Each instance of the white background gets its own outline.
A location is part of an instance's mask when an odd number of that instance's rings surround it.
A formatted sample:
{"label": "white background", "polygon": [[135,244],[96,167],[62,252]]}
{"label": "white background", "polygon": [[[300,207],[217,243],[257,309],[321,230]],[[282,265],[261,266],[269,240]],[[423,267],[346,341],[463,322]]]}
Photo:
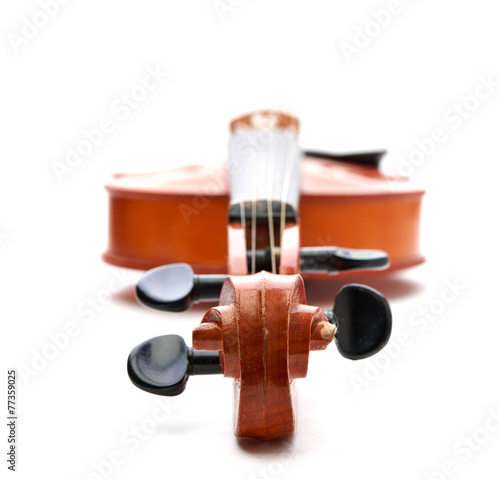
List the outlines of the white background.
{"label": "white background", "polygon": [[[374,25],[374,12],[389,8],[389,1],[243,1],[219,15],[210,0],[184,2],[73,0],[62,6],[42,28],[22,30],[42,10],[38,2],[25,0],[2,3],[0,18],[1,42],[1,203],[0,232],[3,394],[7,367],[32,368],[33,361],[70,322],[77,322],[78,334],[18,387],[19,443],[18,478],[44,477],[69,479],[197,476],[206,478],[297,477],[327,475],[344,478],[401,478],[496,477],[500,475],[498,416],[500,408],[498,282],[498,164],[499,86],[478,90],[482,100],[472,100],[481,78],[500,80],[498,12],[494,1],[402,0],[386,26]],[[153,336],[175,332],[187,338],[202,316],[205,305],[183,315],[152,313],[134,304],[133,286],[124,287],[88,323],[80,313],[88,300],[104,292],[117,270],[99,260],[107,241],[107,197],[103,187],[115,171],[156,171],[183,164],[225,161],[228,122],[237,115],[260,108],[286,109],[302,119],[301,145],[338,152],[382,148],[390,150],[382,168],[393,173],[406,170],[415,186],[425,188],[421,247],[428,263],[400,274],[369,282],[388,296],[395,317],[391,346],[395,356],[350,363],[334,349],[311,355],[308,379],[298,381],[299,415],[297,435],[291,440],[269,444],[235,440],[231,423],[231,381],[220,377],[191,378],[185,393],[168,401],[169,418],[151,425],[158,399],[133,387],[126,374],[126,357],[135,344]],[[97,128],[102,118],[110,118],[115,128],[82,162],[58,180],[51,163],[64,163],[66,151],[84,138],[82,131]],[[170,75],[123,119],[111,107],[158,65]],[[447,138],[417,165],[406,162],[419,141],[430,137],[434,128],[442,128]],[[309,303],[329,307],[341,280],[308,290]],[[358,28],[371,30],[363,47],[346,59],[341,42],[362,41]],[[440,300],[448,281],[465,286],[447,305]],[[460,120],[450,109],[465,102],[472,111]],[[2,470],[6,470],[7,428],[2,428]],[[433,322],[423,321],[421,309],[433,307]],[[407,332],[410,345],[398,347],[399,334]],[[373,378],[360,388],[353,385],[353,378]],[[432,474],[446,463],[447,475]],[[137,427],[143,439],[130,440]],[[471,436],[473,443],[466,447],[463,436]],[[110,470],[110,457],[121,463]]]}

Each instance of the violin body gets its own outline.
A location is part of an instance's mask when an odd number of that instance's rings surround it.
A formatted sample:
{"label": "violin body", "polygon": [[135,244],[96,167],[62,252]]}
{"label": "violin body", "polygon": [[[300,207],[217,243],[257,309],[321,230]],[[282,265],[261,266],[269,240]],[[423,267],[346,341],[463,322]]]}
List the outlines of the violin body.
{"label": "violin body", "polygon": [[[110,199],[109,246],[103,257],[106,262],[118,266],[144,270],[171,263],[189,262],[196,273],[224,274],[228,272],[228,236],[227,227],[229,204],[229,177],[225,165],[209,166],[196,165],[174,169],[158,173],[118,174],[107,187]],[[307,247],[321,247],[329,245],[379,249],[388,252],[391,266],[383,271],[391,271],[416,265],[425,261],[419,250],[420,213],[423,190],[400,191],[390,187],[395,182],[403,182],[404,178],[388,176],[380,172],[376,166],[343,162],[306,156],[302,161],[299,213],[300,219],[299,245]]]}

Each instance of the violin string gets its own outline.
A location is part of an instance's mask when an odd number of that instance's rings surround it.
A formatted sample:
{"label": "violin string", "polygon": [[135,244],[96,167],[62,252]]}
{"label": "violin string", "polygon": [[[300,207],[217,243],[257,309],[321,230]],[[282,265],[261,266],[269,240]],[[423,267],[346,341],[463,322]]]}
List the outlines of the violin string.
{"label": "violin string", "polygon": [[[276,274],[276,252],[274,234],[274,221],[272,211],[272,200],[275,170],[275,157],[276,155],[278,138],[273,134],[270,147],[266,151],[267,160],[266,162],[271,170],[271,174],[268,173],[268,182],[267,186],[268,191],[267,198],[268,225],[271,253],[272,274]],[[269,152],[273,146],[273,151],[270,156]]]}
{"label": "violin string", "polygon": [[252,163],[252,194],[251,205],[252,209],[251,220],[251,274],[256,274],[256,224],[257,188],[258,185],[256,180],[258,176],[256,173],[256,169],[258,166],[258,162],[254,161]]}
{"label": "violin string", "polygon": [[286,201],[288,197],[289,189],[291,182],[292,171],[294,154],[293,153],[295,148],[291,148],[293,140],[292,134],[289,139],[286,143],[286,155],[285,172],[283,181],[282,192],[281,204],[280,219],[280,245],[282,245],[284,229],[285,229],[285,215]]}
{"label": "violin string", "polygon": [[241,224],[244,237],[245,245],[245,252],[246,250],[246,221],[245,204],[245,200],[243,199],[244,200],[240,202],[240,210]]}

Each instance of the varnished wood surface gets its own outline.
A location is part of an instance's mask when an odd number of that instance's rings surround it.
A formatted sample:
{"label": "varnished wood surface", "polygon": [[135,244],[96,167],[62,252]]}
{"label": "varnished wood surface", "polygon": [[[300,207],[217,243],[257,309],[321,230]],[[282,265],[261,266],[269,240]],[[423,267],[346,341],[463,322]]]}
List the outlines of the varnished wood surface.
{"label": "varnished wood surface", "polygon": [[193,331],[193,346],[198,349],[219,351],[224,375],[234,379],[235,404],[234,411],[235,436],[268,440],[291,436],[295,428],[295,414],[293,398],[293,380],[306,376],[310,349],[324,349],[333,339],[335,330],[320,308],[307,306],[303,281],[299,275],[274,275],[265,271],[255,275],[226,278],[222,291],[219,306],[209,310],[204,317],[200,326]]}
{"label": "varnished wood surface", "polygon": [[[228,236],[227,227],[228,205],[228,177],[223,167],[190,166],[160,173],[120,175],[107,187],[110,197],[110,219],[108,248],[104,255],[105,261],[118,266],[139,269],[147,269],[169,263],[189,262],[197,273],[227,273]],[[383,175],[374,167],[310,158],[304,158],[302,165],[302,176],[300,206],[300,246],[339,246],[351,248],[381,249],[389,253],[392,271],[423,262],[419,247],[420,208],[423,192],[417,190],[401,191],[390,186],[401,179]]]}

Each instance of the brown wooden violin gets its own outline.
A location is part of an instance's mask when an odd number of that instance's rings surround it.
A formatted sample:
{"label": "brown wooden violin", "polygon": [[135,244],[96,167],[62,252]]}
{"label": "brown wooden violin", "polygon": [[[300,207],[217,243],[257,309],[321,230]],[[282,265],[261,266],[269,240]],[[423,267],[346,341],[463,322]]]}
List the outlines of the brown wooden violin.
{"label": "brown wooden violin", "polygon": [[384,176],[377,167],[383,152],[348,155],[337,155],[302,151],[297,142],[299,123],[293,116],[273,111],[258,111],[233,120],[226,168],[199,166],[187,167],[156,174],[118,175],[107,188],[110,194],[110,243],[103,259],[115,265],[143,269],[151,268],[137,284],[137,297],[142,304],[162,311],[181,312],[197,302],[219,300],[219,306],[209,309],[193,333],[193,349],[188,347],[180,336],[170,335],[153,338],[137,346],[128,357],[128,374],[135,385],[151,393],[170,396],[181,394],[190,375],[222,373],[235,381],[235,436],[268,440],[292,435],[295,424],[293,397],[294,380],[306,376],[310,350],[323,350],[334,338],[342,356],[358,360],[378,352],[388,341],[391,329],[391,311],[385,298],[376,290],[357,284],[345,285],[337,295],[332,312],[306,304],[303,278],[360,271],[381,271],[407,267],[424,261],[417,247],[422,192],[391,190],[389,181],[401,180]]}

